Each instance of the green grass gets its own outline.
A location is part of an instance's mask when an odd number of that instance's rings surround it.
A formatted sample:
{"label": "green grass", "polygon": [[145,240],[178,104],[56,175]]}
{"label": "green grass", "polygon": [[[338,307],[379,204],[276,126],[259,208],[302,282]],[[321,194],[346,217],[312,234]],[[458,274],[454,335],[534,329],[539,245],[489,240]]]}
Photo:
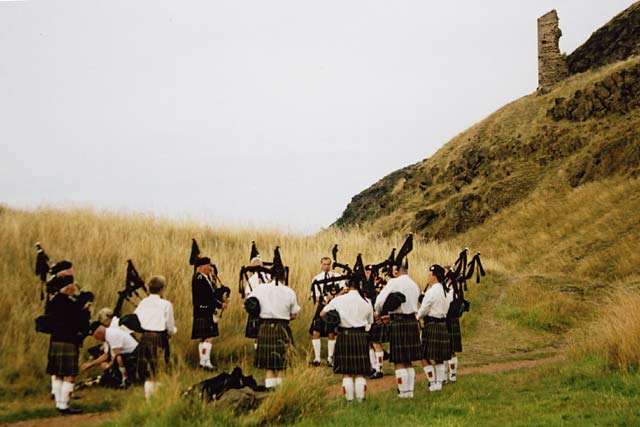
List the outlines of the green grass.
{"label": "green grass", "polygon": [[[0,404],[0,424],[11,423],[21,421],[59,416],[58,412],[55,408],[53,401],[46,402],[42,401],[30,402],[27,406],[24,401],[19,408],[14,406],[6,407]],[[109,397],[108,394],[102,388],[100,391],[96,390],[95,396],[95,400],[90,402],[82,401],[73,401],[71,405],[83,408],[83,413],[97,413],[113,411],[120,406],[120,402]],[[107,394],[106,400],[101,400],[105,394]]]}

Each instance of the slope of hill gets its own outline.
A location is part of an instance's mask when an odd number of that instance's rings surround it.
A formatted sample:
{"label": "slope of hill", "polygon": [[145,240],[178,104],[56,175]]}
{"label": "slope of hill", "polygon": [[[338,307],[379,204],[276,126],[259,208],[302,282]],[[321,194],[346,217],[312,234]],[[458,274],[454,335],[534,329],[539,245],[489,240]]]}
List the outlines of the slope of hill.
{"label": "slope of hill", "polygon": [[[535,93],[510,103],[454,138],[431,157],[392,173],[354,197],[335,224],[340,227],[363,225],[381,232],[413,231],[427,239],[443,240],[459,237],[461,241],[478,241],[475,237],[496,238],[518,234],[516,241],[500,246],[511,250],[506,255],[519,256],[520,262],[531,254],[524,243],[532,235],[560,233],[573,227],[574,237],[556,236],[566,244],[561,248],[553,240],[543,254],[549,258],[561,258],[566,262],[553,264],[563,270],[589,256],[568,259],[570,253],[592,251],[603,242],[612,247],[621,235],[623,241],[640,240],[640,226],[632,212],[637,212],[638,177],[640,172],[640,58],[636,56],[597,68],[621,56],[603,51],[600,63],[594,57],[599,45],[616,33],[624,46],[636,45],[640,3],[636,3],[592,36],[571,58],[589,71],[573,75],[546,94]],[[581,233],[581,225],[590,230],[597,224],[602,228],[596,233]],[[596,221],[602,216],[618,219],[613,223]],[[604,210],[598,205],[601,200],[608,200]],[[567,205],[580,209],[567,212]],[[544,205],[554,207],[555,211],[545,210]],[[636,51],[626,49],[623,57]],[[536,211],[533,218],[524,212]],[[604,254],[596,254],[600,259],[605,262]]]}

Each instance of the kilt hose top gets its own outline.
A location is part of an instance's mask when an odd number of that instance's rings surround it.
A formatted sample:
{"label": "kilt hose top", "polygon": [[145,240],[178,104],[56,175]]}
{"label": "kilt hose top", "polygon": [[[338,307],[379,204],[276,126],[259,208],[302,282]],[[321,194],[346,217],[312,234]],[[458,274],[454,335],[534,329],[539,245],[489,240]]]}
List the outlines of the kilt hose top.
{"label": "kilt hose top", "polygon": [[341,328],[336,339],[336,345],[334,359],[334,373],[346,375],[368,375],[371,371],[371,362],[369,356],[368,337],[364,327],[359,328]]}
{"label": "kilt hose top", "polygon": [[420,342],[420,331],[419,324],[414,314],[392,314],[389,326],[390,360],[393,363],[409,363],[422,359],[422,354]]}
{"label": "kilt hose top", "polygon": [[447,318],[447,322],[446,322],[450,337],[451,341],[451,349],[452,353],[458,353],[462,352],[462,344],[460,323],[460,319],[457,317],[450,317],[452,318]]}
{"label": "kilt hose top", "polygon": [[191,338],[194,339],[202,339],[215,337],[219,336],[219,330],[218,325],[213,319],[213,314],[205,317],[194,317]]}
{"label": "kilt hose top", "polygon": [[154,377],[160,372],[161,362],[163,366],[166,365],[165,357],[160,358],[158,353],[163,352],[163,357],[166,350],[166,341],[164,332],[143,332],[137,350],[137,373],[142,380]]}
{"label": "kilt hose top", "polygon": [[292,341],[288,320],[270,319],[260,319],[260,324],[257,339],[257,347],[253,366],[259,369],[278,370],[284,370],[287,366],[287,353],[289,349],[289,345]]}
{"label": "kilt hose top", "polygon": [[51,341],[50,344],[48,354],[48,362],[46,372],[48,374],[62,377],[67,376],[76,376],[79,371],[79,349],[77,344],[67,342]]}
{"label": "kilt hose top", "polygon": [[424,359],[440,362],[450,359],[451,355],[451,341],[449,333],[447,329],[445,318],[439,319],[433,318],[426,316],[422,335],[422,355]]}

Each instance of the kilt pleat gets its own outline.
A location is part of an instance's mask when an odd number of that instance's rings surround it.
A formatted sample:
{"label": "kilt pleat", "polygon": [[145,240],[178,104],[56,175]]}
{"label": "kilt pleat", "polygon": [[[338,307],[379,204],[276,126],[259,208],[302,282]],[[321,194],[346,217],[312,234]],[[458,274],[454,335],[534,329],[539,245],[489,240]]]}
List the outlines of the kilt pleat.
{"label": "kilt pleat", "polygon": [[344,329],[340,330],[337,336],[334,358],[334,373],[346,375],[366,375],[370,373],[371,369],[371,364],[369,356],[368,339],[367,334],[363,328],[354,328],[352,329]]}
{"label": "kilt pleat", "polygon": [[388,324],[384,324],[380,323],[381,324],[374,323],[371,327],[368,334],[368,338],[370,342],[381,343],[389,343],[389,335],[388,331],[389,329]]}
{"label": "kilt pleat", "polygon": [[48,355],[48,362],[46,371],[48,375],[65,376],[76,376],[79,371],[79,350],[77,345],[73,343],[52,341],[50,343]]}
{"label": "kilt pleat", "polygon": [[209,316],[207,317],[197,317],[193,319],[192,335],[191,336],[192,339],[202,339],[214,337],[219,336],[219,331],[218,324],[213,321],[213,316]]}
{"label": "kilt pleat", "polygon": [[445,322],[426,322],[422,332],[422,358],[433,361],[441,361],[448,360],[451,356],[451,339]]}
{"label": "kilt pleat", "polygon": [[259,369],[282,370],[286,368],[287,362],[287,352],[291,341],[290,330],[288,326],[288,322],[284,320],[278,321],[263,319],[260,322],[259,332],[257,339],[257,347],[254,362],[254,366]]}
{"label": "kilt pleat", "polygon": [[137,351],[137,370],[138,376],[142,379],[146,379],[150,377],[155,377],[158,373],[160,369],[160,361],[164,362],[164,357],[160,358],[159,355],[160,352],[165,353],[165,348],[164,339],[161,332],[144,332],[141,337]]}
{"label": "kilt pleat", "polygon": [[390,361],[393,363],[408,363],[422,359],[422,354],[420,343],[420,337],[419,324],[414,315],[401,316],[392,316],[389,326]]}
{"label": "kilt pleat", "polygon": [[447,318],[447,328],[450,336],[451,344],[451,351],[454,353],[458,353],[462,352],[462,343],[461,334],[460,321],[458,317]]}

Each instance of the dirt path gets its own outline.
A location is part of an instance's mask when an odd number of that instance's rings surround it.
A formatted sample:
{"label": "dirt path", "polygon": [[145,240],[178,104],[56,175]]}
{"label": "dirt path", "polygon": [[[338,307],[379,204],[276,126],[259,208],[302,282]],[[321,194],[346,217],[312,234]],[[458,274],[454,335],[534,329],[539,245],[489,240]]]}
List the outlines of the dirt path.
{"label": "dirt path", "polygon": [[[458,375],[464,375],[478,373],[482,373],[487,374],[508,371],[523,368],[528,368],[544,364],[560,361],[564,359],[564,355],[557,355],[551,357],[533,360],[522,360],[505,362],[488,364],[475,367],[463,368],[459,370]],[[396,388],[395,376],[391,375],[387,375],[381,379],[367,381],[367,391],[370,393],[376,393]],[[337,397],[342,396],[341,384],[331,388],[329,392],[329,397]],[[425,377],[420,370],[416,367],[416,382],[424,381]]]}
{"label": "dirt path", "polygon": [[113,412],[98,412],[94,413],[91,413],[68,416],[58,416],[47,418],[39,418],[27,420],[9,424],[5,424],[2,426],[11,427],[58,427],[62,426],[66,427],[92,425],[101,423],[107,421],[113,417],[115,413]]}

